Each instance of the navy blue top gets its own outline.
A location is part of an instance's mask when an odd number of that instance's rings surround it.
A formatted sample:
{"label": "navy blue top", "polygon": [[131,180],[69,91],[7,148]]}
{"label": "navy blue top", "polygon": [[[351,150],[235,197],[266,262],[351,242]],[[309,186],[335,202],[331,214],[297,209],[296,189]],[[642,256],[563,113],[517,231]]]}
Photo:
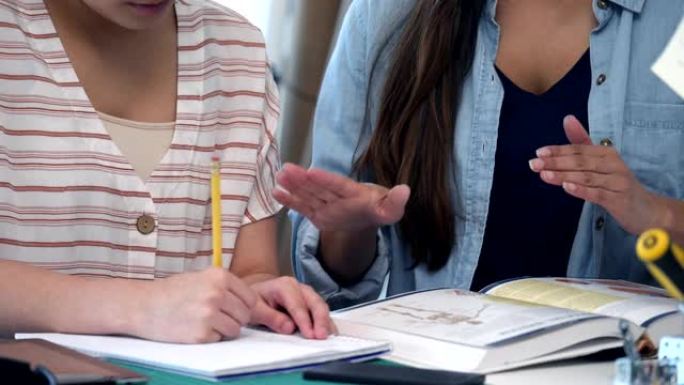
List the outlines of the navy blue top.
{"label": "navy blue top", "polygon": [[565,276],[572,245],[582,207],[584,202],[567,194],[561,187],[550,185],[541,180],[539,174],[530,170],[528,161],[536,157],[535,150],[546,145],[568,143],[561,123],[566,115],[573,114],[588,128],[587,119],[588,98],[591,86],[590,54],[588,50],[564,77],[543,94],[537,95],[521,89],[496,68],[505,92],[500,116],[492,191],[482,249],[472,285],[472,290],[478,290],[496,281],[523,276]]}

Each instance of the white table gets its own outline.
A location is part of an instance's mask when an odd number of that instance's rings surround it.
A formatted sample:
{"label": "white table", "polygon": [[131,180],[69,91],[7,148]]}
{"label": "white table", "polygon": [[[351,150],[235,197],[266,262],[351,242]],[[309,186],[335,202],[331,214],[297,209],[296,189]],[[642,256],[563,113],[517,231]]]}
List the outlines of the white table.
{"label": "white table", "polygon": [[523,368],[516,370],[487,375],[486,385],[534,385],[538,384],[559,385],[611,385],[613,381],[614,365],[614,361],[587,362],[589,361],[570,361],[541,365],[529,368]]}

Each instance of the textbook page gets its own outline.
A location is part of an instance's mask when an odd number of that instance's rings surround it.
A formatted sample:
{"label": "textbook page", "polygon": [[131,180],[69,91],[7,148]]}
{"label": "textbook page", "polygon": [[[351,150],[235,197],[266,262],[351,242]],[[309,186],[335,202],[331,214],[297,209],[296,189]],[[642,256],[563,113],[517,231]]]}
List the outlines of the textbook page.
{"label": "textbook page", "polygon": [[291,369],[340,359],[361,358],[370,358],[390,350],[390,343],[343,336],[332,336],[325,340],[308,340],[295,335],[282,335],[254,329],[243,328],[241,335],[238,339],[204,344],[179,344],[156,342],[122,337],[60,334],[56,333],[16,334],[17,339],[35,338],[42,339],[89,354],[102,357],[113,358],[194,376],[211,378],[254,374],[267,371]]}
{"label": "textbook page", "polygon": [[626,281],[593,279],[557,278],[525,278],[506,282],[493,287],[486,292],[489,295],[552,306],[599,314],[607,316],[627,319],[639,325],[645,325],[657,318],[677,312],[677,302],[669,297],[663,289]]}
{"label": "textbook page", "polygon": [[361,324],[463,345],[482,347],[496,344],[563,325],[570,324],[597,316],[586,313],[489,296],[456,289],[446,289],[415,293],[410,295],[398,296],[374,303],[335,313],[333,319],[348,320]]}

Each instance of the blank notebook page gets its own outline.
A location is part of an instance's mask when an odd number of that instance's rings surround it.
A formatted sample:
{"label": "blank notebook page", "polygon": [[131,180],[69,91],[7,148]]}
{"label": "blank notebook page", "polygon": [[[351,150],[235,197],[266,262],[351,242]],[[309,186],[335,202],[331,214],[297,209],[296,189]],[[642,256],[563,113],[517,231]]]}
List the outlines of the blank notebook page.
{"label": "blank notebook page", "polygon": [[99,356],[124,360],[190,374],[214,377],[287,368],[324,362],[348,357],[381,352],[389,349],[389,343],[366,340],[343,336],[332,336],[325,340],[307,340],[295,335],[283,335],[252,329],[243,329],[239,339],[206,344],[178,344],[155,342],[132,338],[101,336],[58,334],[17,334],[16,339],[33,338],[44,339],[83,352]]}

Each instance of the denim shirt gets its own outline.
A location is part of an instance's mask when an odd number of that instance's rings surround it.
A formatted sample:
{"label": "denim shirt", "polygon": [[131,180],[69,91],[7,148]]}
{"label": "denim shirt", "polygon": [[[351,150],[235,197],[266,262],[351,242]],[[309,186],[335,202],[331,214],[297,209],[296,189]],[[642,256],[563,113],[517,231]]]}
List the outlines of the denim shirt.
{"label": "denim shirt", "polygon": [[[414,268],[410,250],[392,225],[378,231],[376,259],[360,281],[344,288],[330,278],[317,259],[319,232],[307,219],[295,212],[290,213],[293,224],[293,261],[295,273],[300,280],[313,286],[335,308],[378,298],[388,273],[387,294],[440,287],[469,288],[478,262],[488,213],[503,89],[494,67],[499,38],[499,28],[495,20],[496,0],[489,0],[480,21],[473,65],[463,87],[455,131],[452,197],[459,215],[456,221],[456,242],[448,263],[438,271],[430,272],[422,264]],[[609,139],[639,180],[648,189],[676,199],[684,199],[684,105],[681,99],[651,72],[650,68],[669,40],[683,14],[684,0],[594,0],[593,8],[598,24],[590,36],[592,86],[588,102],[589,126],[593,142]],[[356,0],[349,10],[324,79],[315,117],[312,166],[350,176],[353,161],[369,140],[377,117],[382,89],[402,28],[416,0]],[[626,232],[601,206],[584,203],[567,270],[568,276],[612,278],[649,282],[650,276],[634,255],[635,236]]]}

